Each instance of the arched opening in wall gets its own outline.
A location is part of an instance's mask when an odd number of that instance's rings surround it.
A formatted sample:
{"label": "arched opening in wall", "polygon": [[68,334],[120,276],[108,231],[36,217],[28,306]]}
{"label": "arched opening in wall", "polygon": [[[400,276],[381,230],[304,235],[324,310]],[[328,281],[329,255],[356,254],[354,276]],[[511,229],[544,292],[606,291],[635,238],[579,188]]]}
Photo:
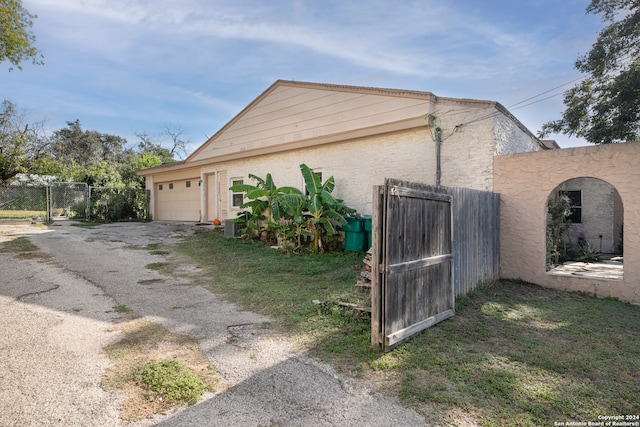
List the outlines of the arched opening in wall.
{"label": "arched opening in wall", "polygon": [[616,188],[607,182],[597,178],[581,177],[565,181],[553,190],[547,199],[547,225],[546,229],[547,273],[553,274],[592,278],[619,280],[623,279],[623,244],[624,212],[622,200]]}

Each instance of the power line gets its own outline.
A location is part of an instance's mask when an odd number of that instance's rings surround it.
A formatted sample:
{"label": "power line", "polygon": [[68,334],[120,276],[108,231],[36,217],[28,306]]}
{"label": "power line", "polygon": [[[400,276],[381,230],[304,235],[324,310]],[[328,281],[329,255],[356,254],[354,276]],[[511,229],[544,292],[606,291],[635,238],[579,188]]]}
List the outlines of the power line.
{"label": "power line", "polygon": [[[516,110],[563,94],[568,91],[564,91],[544,98],[521,106],[516,108],[512,108],[531,100],[532,100],[567,85],[585,78],[584,75],[577,78],[540,93],[511,105],[507,108]],[[484,120],[491,118],[497,115],[496,111],[488,114],[458,125],[456,126],[462,126]],[[450,110],[439,114],[436,112],[436,116],[445,115],[451,112],[455,114],[460,114],[475,110],[474,108],[467,108],[469,109],[457,110]]]}
{"label": "power line", "polygon": [[546,100],[552,98],[562,95],[563,95],[568,91],[563,91],[565,92],[558,93],[535,101],[518,107],[513,109],[514,110],[516,110],[532,105]]}
{"label": "power line", "polygon": [[[507,108],[511,108],[538,97],[558,89],[562,87],[580,80],[584,79],[586,76],[585,77],[584,75],[577,78],[548,90],[536,95],[519,102],[511,105]],[[548,99],[549,97],[545,98],[543,99]],[[556,96],[558,95],[554,95],[552,96]],[[530,105],[532,104],[528,104],[526,105]],[[567,91],[562,92],[563,93]],[[521,108],[523,107],[518,107]]]}
{"label": "power line", "polygon": [[[546,94],[554,91],[562,87],[580,80],[581,80],[587,77],[584,75],[567,82],[528,98],[511,105],[507,108],[517,110],[543,101],[557,96],[565,94],[568,90],[528,103],[524,105],[520,105],[526,102],[534,99]],[[466,122],[460,124],[455,127],[456,128],[492,118],[496,117],[500,113],[497,111],[488,114]],[[512,108],[519,105],[521,106],[516,108]]]}

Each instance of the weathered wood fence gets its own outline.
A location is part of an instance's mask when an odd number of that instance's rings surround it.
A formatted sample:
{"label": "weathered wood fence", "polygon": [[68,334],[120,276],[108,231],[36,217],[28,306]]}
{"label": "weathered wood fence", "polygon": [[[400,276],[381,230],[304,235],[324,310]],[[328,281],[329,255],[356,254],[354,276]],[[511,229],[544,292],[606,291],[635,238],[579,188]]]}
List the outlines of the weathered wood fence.
{"label": "weathered wood fence", "polygon": [[499,194],[463,188],[454,188],[440,187],[438,191],[452,196],[454,238],[453,242],[454,262],[454,288],[456,296],[464,295],[476,288],[480,283],[493,281],[499,279],[500,248],[499,243],[499,235],[500,201]]}
{"label": "weathered wood fence", "polygon": [[461,188],[451,188],[387,179],[384,185],[374,189],[374,209],[372,223],[373,251],[372,297],[372,345],[386,351],[418,332],[453,315],[455,296],[466,294],[481,283],[499,279],[499,196],[493,193]]}

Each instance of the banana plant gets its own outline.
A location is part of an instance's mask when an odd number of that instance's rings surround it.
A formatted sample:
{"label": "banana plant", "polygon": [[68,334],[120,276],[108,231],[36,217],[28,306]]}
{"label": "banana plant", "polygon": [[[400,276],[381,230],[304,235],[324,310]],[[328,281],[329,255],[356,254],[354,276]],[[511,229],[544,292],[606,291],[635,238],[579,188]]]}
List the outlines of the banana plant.
{"label": "banana plant", "polygon": [[283,187],[277,188],[270,173],[268,173],[265,179],[249,173],[249,178],[256,181],[257,185],[245,184],[239,184],[229,187],[232,192],[243,192],[245,197],[248,201],[239,206],[244,209],[251,209],[251,214],[256,221],[266,221],[266,231],[268,236],[273,233],[273,225],[283,217],[283,206],[282,197],[287,194],[301,193],[299,189],[292,187]]}
{"label": "banana plant", "polygon": [[308,194],[308,203],[307,208],[310,215],[310,223],[313,233],[313,252],[318,253],[322,244],[320,236],[322,231],[331,234],[336,232],[334,224],[346,224],[347,222],[344,217],[347,214],[356,212],[342,204],[342,200],[336,198],[332,195],[335,185],[335,181],[332,175],[323,184],[319,175],[315,173],[305,164],[301,164],[300,167],[304,180],[306,189]]}
{"label": "banana plant", "polygon": [[302,236],[311,236],[312,234],[309,228],[309,219],[305,212],[307,211],[308,197],[300,191],[283,195],[282,200],[285,214],[289,224],[293,232],[291,237],[296,238],[297,242],[296,250],[302,246]]}

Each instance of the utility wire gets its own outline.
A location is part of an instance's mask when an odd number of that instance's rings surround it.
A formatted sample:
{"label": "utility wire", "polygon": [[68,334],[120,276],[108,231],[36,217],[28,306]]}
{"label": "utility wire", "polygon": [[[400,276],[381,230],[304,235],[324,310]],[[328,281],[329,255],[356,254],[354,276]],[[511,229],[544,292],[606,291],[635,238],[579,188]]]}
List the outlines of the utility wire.
{"label": "utility wire", "polygon": [[[580,80],[581,80],[587,77],[583,74],[582,76],[545,91],[538,94],[516,103],[508,107],[510,109],[517,110],[554,97],[565,94],[568,90],[528,103],[524,105],[519,105],[534,99],[558,89],[562,87]],[[458,125],[457,124],[456,128],[492,118],[497,116],[500,112],[495,111],[488,114]],[[512,108],[516,106],[520,106],[516,108]]]}
{"label": "utility wire", "polygon": [[[580,80],[584,79],[586,76],[583,75],[575,79],[560,85],[548,90],[519,102],[511,105],[507,108],[511,108],[541,96],[558,89],[562,87]],[[545,98],[543,99],[548,99],[549,97]],[[556,96],[558,95],[554,95],[552,96]],[[526,105],[530,105],[532,104],[528,104]],[[523,107],[518,107],[521,108]]]}
{"label": "utility wire", "polygon": [[558,93],[532,102],[524,105],[522,105],[516,108],[513,108],[513,110],[516,110],[532,105],[546,100],[552,98],[562,95],[563,95],[568,91],[563,91],[565,92]]}
{"label": "utility wire", "polygon": [[[512,108],[531,100],[532,100],[546,94],[558,89],[562,87],[580,80],[585,78],[587,76],[583,75],[582,76],[562,84],[550,89],[528,98],[511,105],[506,108],[516,110],[560,95],[566,93],[566,91],[544,98],[540,100],[523,105],[517,108]],[[495,116],[497,114],[494,112],[488,114],[459,125],[457,126],[461,126],[490,118]],[[443,113],[438,114],[438,112],[434,112],[436,116],[443,116],[448,114],[446,113],[452,112],[455,114],[460,114],[471,111],[476,110],[473,108],[467,108],[469,109],[457,110],[459,111],[451,110],[447,111]]]}

